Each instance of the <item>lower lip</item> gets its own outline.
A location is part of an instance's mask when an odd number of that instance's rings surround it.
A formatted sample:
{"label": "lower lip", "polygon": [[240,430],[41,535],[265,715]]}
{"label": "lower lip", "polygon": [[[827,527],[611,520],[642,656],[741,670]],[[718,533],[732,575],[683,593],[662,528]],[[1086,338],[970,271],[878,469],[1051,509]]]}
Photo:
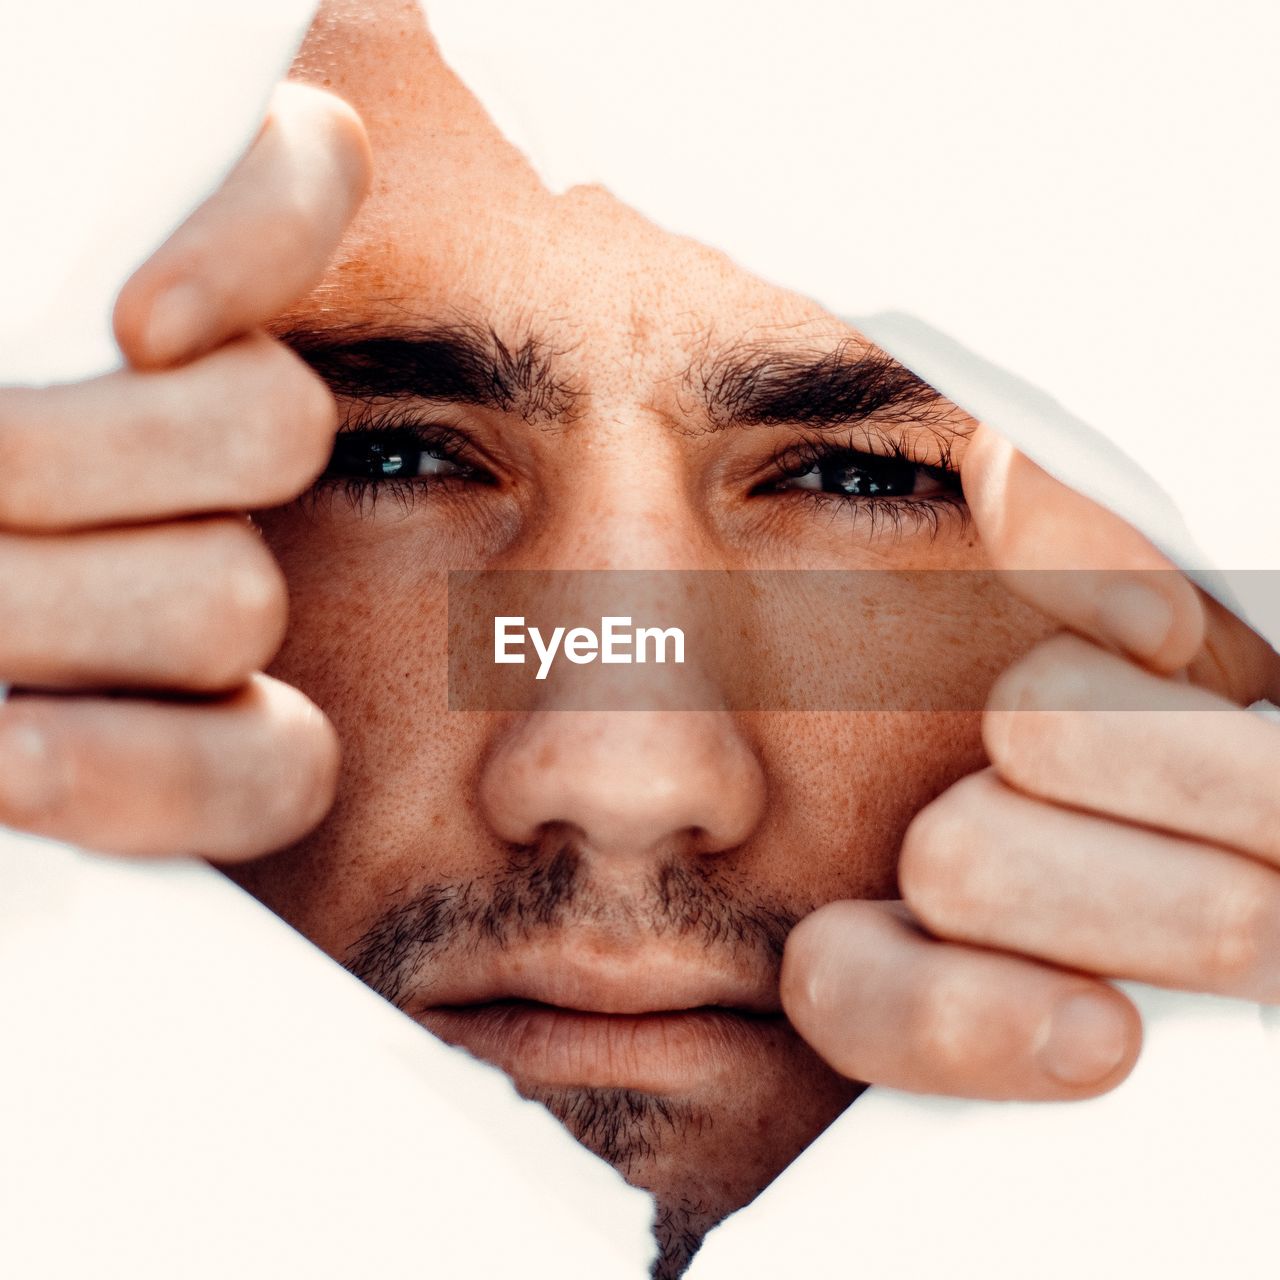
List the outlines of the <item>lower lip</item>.
{"label": "lower lip", "polygon": [[736,1073],[778,1050],[792,1034],[781,1016],[755,1015],[711,1008],[631,1015],[582,1012],[513,999],[475,1006],[429,1008],[419,1015],[419,1022],[440,1038],[502,1069],[519,1083],[556,1086],[624,1087],[652,1093],[677,1093],[702,1086],[729,1072]]}

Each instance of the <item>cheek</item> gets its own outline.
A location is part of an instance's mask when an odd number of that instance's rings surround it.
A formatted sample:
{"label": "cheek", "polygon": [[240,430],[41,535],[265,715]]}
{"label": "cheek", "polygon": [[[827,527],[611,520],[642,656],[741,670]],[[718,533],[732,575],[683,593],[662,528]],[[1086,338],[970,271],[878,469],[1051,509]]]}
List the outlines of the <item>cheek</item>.
{"label": "cheek", "polygon": [[[338,956],[398,894],[424,874],[466,878],[498,863],[504,854],[476,807],[475,780],[501,717],[448,711],[446,575],[424,555],[403,555],[358,532],[330,541],[299,534],[297,524],[265,521],[264,530],[291,583],[291,631],[271,673],[305,691],[333,719],[344,747],[339,801],[321,829],[295,847],[231,872],[237,880],[318,944]],[[768,804],[761,826],[733,857],[735,875],[750,892],[804,909],[838,898],[896,896],[896,866],[901,837],[914,814],[958,778],[983,766],[979,710],[997,673],[1051,629],[1049,623],[977,573],[936,575],[893,602],[813,600],[806,635],[819,640],[837,618],[859,648],[860,673],[874,676],[876,695],[854,711],[823,709],[808,693],[832,663],[821,659],[821,645],[795,646],[795,603],[769,646],[774,705],[809,705],[817,710],[761,711],[740,716],[741,729],[765,770]],[[949,705],[963,710],[919,710],[921,682]]]}
{"label": "cheek", "polygon": [[752,864],[742,869],[758,882],[768,883],[776,897],[812,908],[842,898],[897,897],[896,867],[902,836],[915,813],[957,779],[984,766],[979,715],[965,712],[865,712],[854,714],[765,714],[756,719],[757,742],[769,762],[770,804],[763,829],[746,854]]}
{"label": "cheek", "polygon": [[[862,632],[854,639],[865,670],[852,672],[845,692],[853,711],[777,712],[750,718],[751,732],[768,777],[769,805],[764,827],[750,852],[752,875],[772,885],[775,894],[812,906],[845,897],[897,897],[896,868],[902,836],[914,815],[952,783],[987,764],[981,741],[981,710],[998,673],[1055,628],[1045,616],[1018,602],[988,574],[965,571],[933,575],[908,589],[895,608],[859,606],[843,610],[848,628],[862,618]],[[809,667],[797,661],[792,675],[796,681],[832,682],[816,660]],[[851,647],[847,633],[842,642],[846,659]],[[841,611],[833,610],[823,618],[824,626]]]}
{"label": "cheek", "polygon": [[768,664],[753,664],[737,679],[749,685],[749,697],[741,704],[785,710],[864,712],[981,711],[997,675],[1052,627],[1046,618],[1012,596],[992,572],[983,568],[956,567],[925,570],[872,569],[765,574],[753,577],[753,614],[748,621],[748,651],[768,654]]}
{"label": "cheek", "polygon": [[448,712],[446,575],[407,556],[381,554],[378,546],[299,537],[294,523],[264,524],[267,538],[285,570],[290,590],[290,632],[269,673],[303,690],[333,721],[342,746],[342,767],[337,802],[320,828],[303,841],[273,856],[226,870],[234,879],[324,949],[339,958],[350,942],[426,866],[452,875],[461,867],[474,873],[479,839],[470,786],[479,754],[490,732],[485,715]]}

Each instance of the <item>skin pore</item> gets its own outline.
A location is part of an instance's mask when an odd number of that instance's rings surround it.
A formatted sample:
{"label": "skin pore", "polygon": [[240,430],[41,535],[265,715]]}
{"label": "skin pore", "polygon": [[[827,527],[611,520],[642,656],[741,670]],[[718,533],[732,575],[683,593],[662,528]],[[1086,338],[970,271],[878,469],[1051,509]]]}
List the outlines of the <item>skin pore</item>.
{"label": "skin pore", "polygon": [[[316,832],[282,853],[230,870],[246,888],[425,1026],[500,1065],[587,1145],[657,1197],[661,1276],[677,1276],[710,1226],[754,1197],[859,1093],[796,1037],[778,1011],[777,974],[788,929],[817,906],[838,899],[896,897],[896,851],[911,816],[955,780],[984,764],[977,711],[995,673],[1049,630],[1043,618],[991,588],[954,474],[973,423],[814,304],[749,276],[718,252],[659,230],[597,188],[552,197],[439,59],[413,3],[324,8],[294,72],[347,98],[366,121],[375,155],[375,188],[323,284],[276,326],[332,385],[345,419],[330,469],[309,495],[258,520],[290,583],[290,631],[271,672],[308,693],[335,723],[344,751],[338,803]],[[450,569],[957,570],[868,622],[856,652],[889,690],[923,678],[971,712],[738,710],[708,702],[696,711],[576,711],[557,706],[555,687],[529,712],[448,710],[446,576]],[[823,617],[778,612],[762,624],[786,679],[799,687],[821,676]]]}

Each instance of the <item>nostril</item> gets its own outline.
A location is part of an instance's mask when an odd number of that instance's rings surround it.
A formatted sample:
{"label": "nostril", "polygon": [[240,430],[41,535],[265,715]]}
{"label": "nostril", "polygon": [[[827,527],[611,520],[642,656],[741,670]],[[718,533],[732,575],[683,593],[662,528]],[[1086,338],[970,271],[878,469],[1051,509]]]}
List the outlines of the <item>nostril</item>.
{"label": "nostril", "polygon": [[764,808],[764,776],[758,759],[740,735],[735,721],[725,712],[624,712],[543,710],[511,724],[486,761],[478,790],[484,815],[494,833],[508,843],[550,845],[558,840],[571,842],[595,858],[668,858],[673,853],[717,853],[742,844],[758,824]]}
{"label": "nostril", "polygon": [[566,854],[579,855],[586,845],[587,835],[581,828],[571,823],[559,821],[551,821],[539,825],[533,833],[531,839],[521,843],[531,857],[543,862]]}

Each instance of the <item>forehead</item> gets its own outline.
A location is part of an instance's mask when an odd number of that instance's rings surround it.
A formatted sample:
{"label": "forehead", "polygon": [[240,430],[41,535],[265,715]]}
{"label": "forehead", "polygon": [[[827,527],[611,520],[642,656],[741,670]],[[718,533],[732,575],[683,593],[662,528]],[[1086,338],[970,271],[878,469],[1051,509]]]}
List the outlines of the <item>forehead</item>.
{"label": "forehead", "polygon": [[850,332],[810,301],[753,277],[716,250],[660,229],[601,189],[580,187],[558,196],[545,189],[523,155],[505,140],[480,105],[444,63],[413,0],[380,0],[351,7],[323,7],[292,74],[331,89],[351,101],[366,122],[375,156],[375,188],[324,283],[285,323],[403,325],[466,317],[516,341],[531,333],[566,353],[568,362],[595,372],[686,368],[692,359],[747,339],[821,346]]}

